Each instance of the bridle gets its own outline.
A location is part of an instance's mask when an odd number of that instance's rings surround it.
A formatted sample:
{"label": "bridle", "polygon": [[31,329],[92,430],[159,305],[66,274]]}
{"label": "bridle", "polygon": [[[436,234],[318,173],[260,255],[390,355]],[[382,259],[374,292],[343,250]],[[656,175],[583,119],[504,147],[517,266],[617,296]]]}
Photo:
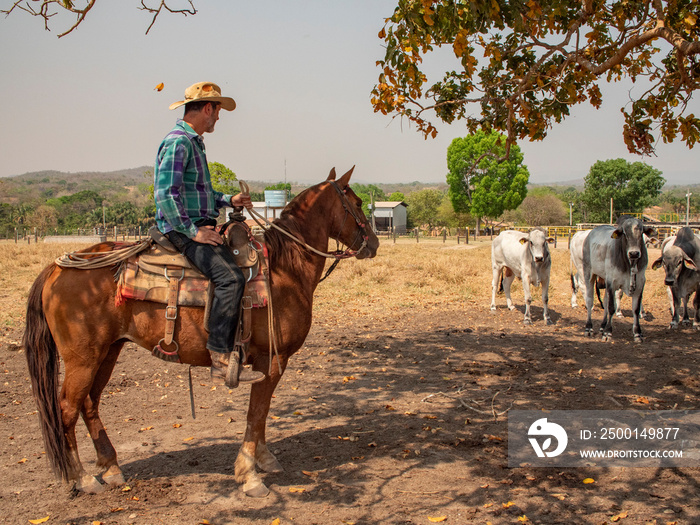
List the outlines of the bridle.
{"label": "bridle", "polygon": [[[342,190],[334,179],[328,181],[338,194],[345,212],[337,237],[340,235],[349,215],[354,219],[359,229],[354,240],[349,246],[353,245],[362,236],[362,244],[357,250],[353,250],[349,247],[344,250],[340,250],[340,243],[335,237],[336,243],[336,250],[332,252],[323,252],[309,245],[305,242],[283,228],[270,221],[253,209],[248,210],[255,221],[261,228],[265,229],[274,228],[301,245],[311,252],[326,258],[336,259],[334,261],[319,282],[327,278],[341,260],[354,257],[366,247],[369,237],[367,231],[367,225],[352,208],[346,193],[346,190]],[[248,193],[248,186],[241,180],[240,183],[242,192]],[[261,220],[268,225],[266,226],[262,224]]]}

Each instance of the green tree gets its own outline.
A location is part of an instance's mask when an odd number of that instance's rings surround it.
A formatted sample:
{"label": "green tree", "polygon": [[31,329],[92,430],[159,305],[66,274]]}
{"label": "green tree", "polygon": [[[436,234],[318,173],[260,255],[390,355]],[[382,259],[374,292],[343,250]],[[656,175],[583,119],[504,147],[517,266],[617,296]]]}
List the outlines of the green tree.
{"label": "green tree", "polygon": [[[700,139],[700,120],[691,111],[690,100],[698,87],[700,43],[700,3],[690,0],[638,0],[603,2],[590,0],[493,0],[480,2],[457,0],[398,0],[398,5],[378,35],[385,43],[385,58],[377,62],[381,72],[371,95],[374,110],[388,115],[404,117],[413,122],[426,137],[438,134],[430,115],[446,123],[465,118],[469,132],[495,130],[507,133],[505,153],[518,139],[542,140],[553,125],[565,119],[574,105],[587,102],[599,109],[602,102],[601,84],[626,78],[637,84],[630,101],[622,110],[625,116],[623,137],[630,152],[646,154],[652,153],[658,136],[666,143],[678,138],[691,147]],[[449,47],[460,66],[446,71],[440,80],[428,79],[422,60],[441,47]]]}
{"label": "green tree", "polygon": [[391,193],[387,198],[386,196],[386,200],[392,202],[398,202],[405,201],[406,197],[405,197],[404,193],[396,191],[396,192]]}
{"label": "green tree", "polygon": [[438,210],[442,202],[443,197],[443,193],[435,189],[425,189],[410,193],[405,200],[408,205],[407,214],[407,221],[411,227],[420,227],[426,225],[431,228],[437,225],[438,219]]}
{"label": "green tree", "polygon": [[513,146],[508,161],[500,160],[505,148],[505,137],[499,133],[478,131],[466,137],[454,139],[447,150],[447,162],[449,171],[447,175],[448,191],[454,210],[459,213],[469,213],[477,219],[477,231],[481,217],[498,218],[504,211],[517,208],[526,196],[529,173],[523,162],[523,156],[518,146]]}
{"label": "green tree", "polygon": [[239,186],[236,184],[237,178],[235,173],[224,165],[217,162],[209,162],[208,165],[211,177],[212,185],[215,190],[227,194],[235,194],[239,192]]}
{"label": "green tree", "polygon": [[375,202],[387,200],[383,190],[379,187],[373,184],[358,184],[352,183],[350,186],[355,193],[363,201],[363,210],[366,216],[370,216],[369,204],[373,201]]}
{"label": "green tree", "polygon": [[102,208],[103,197],[94,191],[90,190],[85,190],[71,195],[47,200],[46,204],[55,208],[57,216],[57,221],[58,227],[64,230],[94,226],[94,222],[91,211]]}
{"label": "green tree", "polygon": [[452,202],[448,193],[445,193],[437,210],[437,225],[452,228],[459,228],[473,225],[474,221],[470,214],[466,213],[461,213],[455,212]]}
{"label": "green tree", "polygon": [[599,161],[594,164],[585,178],[585,185],[581,198],[586,214],[586,220],[590,222],[608,222],[610,218],[610,200],[613,199],[614,212],[616,216],[626,212],[642,212],[644,208],[653,204],[660,193],[665,181],[660,171],[642,162],[629,163],[622,158],[613,160]]}

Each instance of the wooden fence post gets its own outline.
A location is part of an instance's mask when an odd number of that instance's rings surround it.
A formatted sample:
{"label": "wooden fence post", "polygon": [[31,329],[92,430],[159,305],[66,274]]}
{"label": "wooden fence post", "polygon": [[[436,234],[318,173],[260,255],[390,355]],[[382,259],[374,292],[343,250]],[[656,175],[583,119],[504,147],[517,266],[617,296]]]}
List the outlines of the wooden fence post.
{"label": "wooden fence post", "polygon": [[570,251],[571,244],[572,232],[572,231],[571,227],[569,228],[568,237],[568,246],[567,246]]}
{"label": "wooden fence post", "polygon": [[414,229],[416,240],[417,244],[419,241],[419,229],[417,228]]}
{"label": "wooden fence post", "polygon": [[468,226],[466,229],[466,244],[469,244],[469,239],[470,229]]}

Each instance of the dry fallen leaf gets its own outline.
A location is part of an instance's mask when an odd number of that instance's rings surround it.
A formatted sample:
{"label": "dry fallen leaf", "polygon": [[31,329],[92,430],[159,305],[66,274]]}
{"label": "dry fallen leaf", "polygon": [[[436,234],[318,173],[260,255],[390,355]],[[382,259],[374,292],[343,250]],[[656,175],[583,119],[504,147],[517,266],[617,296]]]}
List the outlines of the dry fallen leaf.
{"label": "dry fallen leaf", "polygon": [[289,492],[296,493],[300,493],[305,492],[306,489],[302,487],[289,487]]}
{"label": "dry fallen leaf", "polygon": [[583,481],[584,484],[590,484],[595,483],[595,480],[592,478],[585,478]]}
{"label": "dry fallen leaf", "polygon": [[173,426],[173,428],[180,428],[182,425],[179,423],[175,423],[171,426]]}
{"label": "dry fallen leaf", "polygon": [[624,511],[619,514],[611,517],[611,521],[616,522],[627,517],[628,517],[628,513],[625,511]]}
{"label": "dry fallen leaf", "polygon": [[529,522],[529,520],[526,515],[523,515],[517,518],[519,522]]}
{"label": "dry fallen leaf", "polygon": [[163,90],[164,86],[164,83],[160,83],[153,89],[159,92]]}
{"label": "dry fallen leaf", "polygon": [[650,402],[648,398],[641,396],[635,400],[636,403],[645,404],[650,404]]}
{"label": "dry fallen leaf", "polygon": [[508,508],[514,505],[514,502],[510,501],[506,502],[508,503],[504,503],[502,504],[503,508]]}
{"label": "dry fallen leaf", "polygon": [[19,463],[17,464],[22,464],[28,461],[27,458],[23,458],[17,462]]}
{"label": "dry fallen leaf", "polygon": [[31,520],[31,518],[29,521],[30,523],[35,525],[43,523],[48,521],[49,519],[49,515],[48,515],[43,518]]}
{"label": "dry fallen leaf", "polygon": [[447,520],[447,516],[441,516],[439,517],[428,517],[428,520],[432,522],[442,522]]}
{"label": "dry fallen leaf", "polygon": [[280,525],[280,520],[279,518],[275,518],[271,523],[270,525]]}

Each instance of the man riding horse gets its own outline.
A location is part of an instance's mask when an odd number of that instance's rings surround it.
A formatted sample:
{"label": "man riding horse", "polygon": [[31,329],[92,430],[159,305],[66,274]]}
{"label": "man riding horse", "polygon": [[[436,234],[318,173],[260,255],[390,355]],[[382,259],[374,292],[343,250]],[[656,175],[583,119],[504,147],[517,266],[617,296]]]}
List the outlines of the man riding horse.
{"label": "man riding horse", "polygon": [[232,254],[215,228],[220,208],[227,206],[253,208],[249,194],[227,195],[213,189],[202,134],[213,132],[221,108],[231,112],[237,106],[232,98],[222,96],[218,85],[208,82],[199,82],[186,89],[184,100],[171,104],[170,110],[185,106],[184,115],[160,144],[155,164],[154,177],[154,191],[157,227],[188,260],[212,282],[214,290],[210,313],[208,338],[206,346],[211,356],[211,377],[214,382],[232,387],[238,386],[232,379],[237,376],[239,382],[254,383],[264,380],[265,374],[240,365],[243,357],[235,339],[240,317],[240,307],[245,285],[244,275],[235,263]]}

